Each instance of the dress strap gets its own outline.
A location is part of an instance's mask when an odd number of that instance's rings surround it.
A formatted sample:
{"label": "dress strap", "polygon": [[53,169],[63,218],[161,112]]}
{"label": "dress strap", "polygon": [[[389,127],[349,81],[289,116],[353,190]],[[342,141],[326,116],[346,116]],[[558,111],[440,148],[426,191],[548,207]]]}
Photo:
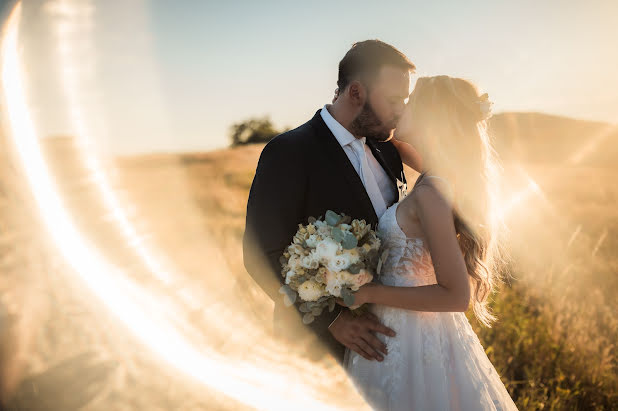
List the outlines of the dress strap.
{"label": "dress strap", "polygon": [[450,199],[453,199],[453,190],[450,182],[444,178],[439,176],[427,175],[426,176],[426,172],[423,172],[419,177],[416,182],[414,186],[415,187],[422,185],[426,177],[427,179],[432,178],[442,180],[445,184],[448,190],[448,195]]}
{"label": "dress strap", "polygon": [[426,176],[426,178],[435,178],[439,179],[443,181],[449,186],[450,186],[450,183],[444,178],[443,177],[430,175],[431,176]]}
{"label": "dress strap", "polygon": [[426,172],[422,172],[418,177],[413,187],[414,188],[421,182],[426,175]]}

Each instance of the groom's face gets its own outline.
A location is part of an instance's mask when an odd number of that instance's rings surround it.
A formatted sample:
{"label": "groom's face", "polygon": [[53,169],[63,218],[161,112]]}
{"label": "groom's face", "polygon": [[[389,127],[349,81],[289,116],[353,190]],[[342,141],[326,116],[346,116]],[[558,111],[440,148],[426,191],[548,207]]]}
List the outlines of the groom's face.
{"label": "groom's face", "polygon": [[391,137],[396,126],[403,112],[409,93],[410,80],[409,71],[391,66],[383,66],[374,80],[367,88],[367,99],[361,112],[354,121],[353,125],[359,135],[381,141],[387,140]]}

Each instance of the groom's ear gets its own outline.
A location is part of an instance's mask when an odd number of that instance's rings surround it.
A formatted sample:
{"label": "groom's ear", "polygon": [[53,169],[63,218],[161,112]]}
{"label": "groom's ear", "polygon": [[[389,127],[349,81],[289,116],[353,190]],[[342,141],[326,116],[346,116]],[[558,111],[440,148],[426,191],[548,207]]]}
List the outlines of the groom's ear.
{"label": "groom's ear", "polygon": [[365,104],[366,97],[366,90],[364,86],[358,81],[356,80],[351,82],[348,86],[348,94],[351,101],[356,105],[361,106]]}

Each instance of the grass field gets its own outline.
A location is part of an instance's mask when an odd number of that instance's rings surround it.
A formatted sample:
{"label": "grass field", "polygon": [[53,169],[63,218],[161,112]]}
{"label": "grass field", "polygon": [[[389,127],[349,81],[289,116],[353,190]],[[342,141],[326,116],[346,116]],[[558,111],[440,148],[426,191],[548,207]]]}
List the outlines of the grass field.
{"label": "grass field", "polygon": [[[618,169],[534,163],[505,164],[505,192],[518,194],[506,219],[510,230],[507,246],[510,257],[506,270],[510,279],[500,287],[491,304],[499,320],[491,329],[482,327],[472,320],[483,345],[521,410],[618,410],[618,368],[615,345],[618,340],[618,207]],[[67,282],[66,267],[42,229],[22,175],[6,161],[2,170],[1,259],[0,298],[4,308],[3,361],[3,385],[18,404],[40,404],[54,397],[53,409],[236,409],[241,405],[213,391],[207,391],[172,373],[143,371],[158,370],[157,362],[132,343],[112,316],[102,309],[80,285]],[[215,331],[209,319],[230,312],[230,299],[253,323],[269,324],[272,304],[243,269],[241,247],[246,200],[262,145],[255,145],[204,153],[156,155],[117,159],[108,169],[113,172],[115,190],[128,205],[133,226],[183,275],[184,281],[159,289],[148,278],[107,218],[86,171],[78,162],[67,141],[53,145],[48,151],[66,205],[85,234],[91,236],[110,259],[131,268],[132,277],[148,288],[166,296],[194,292],[208,297],[188,309],[188,318],[203,332],[202,343],[225,351],[229,343],[224,333]],[[24,382],[38,381],[35,395]]]}

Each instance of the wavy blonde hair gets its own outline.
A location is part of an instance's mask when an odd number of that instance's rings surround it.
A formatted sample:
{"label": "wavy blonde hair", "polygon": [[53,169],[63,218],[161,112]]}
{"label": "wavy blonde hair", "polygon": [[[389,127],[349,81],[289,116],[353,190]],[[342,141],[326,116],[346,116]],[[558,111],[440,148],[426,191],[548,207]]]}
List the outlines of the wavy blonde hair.
{"label": "wavy blonde hair", "polygon": [[453,184],[453,201],[455,226],[459,244],[463,254],[472,289],[471,298],[474,314],[480,322],[489,327],[496,319],[487,306],[487,300],[500,279],[498,267],[501,260],[498,244],[502,225],[495,210],[497,193],[499,169],[496,155],[487,132],[486,112],[482,108],[487,96],[479,94],[477,87],[467,80],[446,76],[420,77],[411,95],[407,109],[411,110],[411,119],[419,133],[417,148],[422,157],[424,171],[430,174],[443,176]]}

